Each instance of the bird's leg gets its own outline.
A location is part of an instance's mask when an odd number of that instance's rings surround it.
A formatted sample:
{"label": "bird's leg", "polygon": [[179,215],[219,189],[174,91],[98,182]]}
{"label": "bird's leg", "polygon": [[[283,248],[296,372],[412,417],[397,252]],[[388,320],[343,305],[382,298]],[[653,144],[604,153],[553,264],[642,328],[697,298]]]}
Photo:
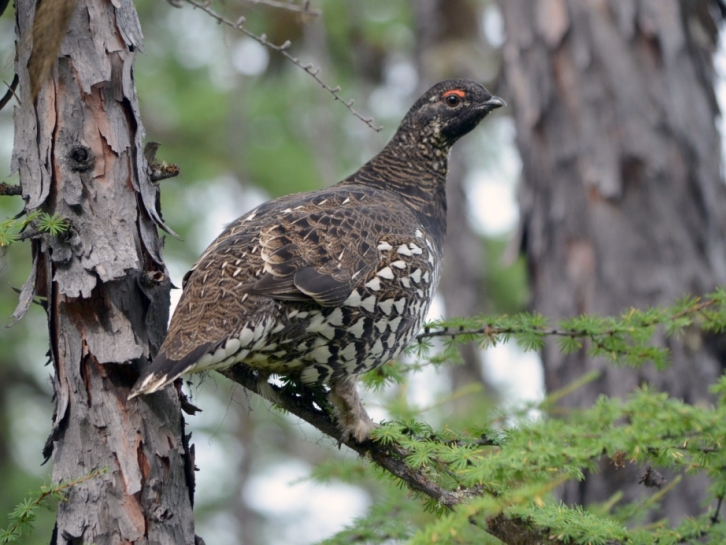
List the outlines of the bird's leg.
{"label": "bird's leg", "polygon": [[357,392],[355,376],[348,376],[340,379],[331,384],[331,390],[329,396],[330,401],[334,408],[339,427],[343,433],[342,443],[352,437],[360,443],[369,438],[370,432],[377,425],[372,421],[367,413]]}
{"label": "bird's leg", "polygon": [[259,371],[257,376],[256,389],[256,393],[265,399],[279,406],[283,406],[283,403],[278,394],[268,382],[271,373]]}

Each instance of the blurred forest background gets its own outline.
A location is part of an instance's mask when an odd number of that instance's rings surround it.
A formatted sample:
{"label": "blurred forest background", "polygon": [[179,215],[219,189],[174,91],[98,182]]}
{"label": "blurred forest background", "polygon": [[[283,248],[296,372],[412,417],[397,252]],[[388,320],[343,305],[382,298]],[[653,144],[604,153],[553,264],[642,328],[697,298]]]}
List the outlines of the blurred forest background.
{"label": "blurred forest background", "polygon": [[[160,159],[180,165],[181,177],[162,182],[162,213],[182,240],[166,237],[165,257],[175,285],[226,224],[268,198],[329,185],[351,173],[383,147],[418,94],[442,78],[468,76],[496,90],[504,25],[494,2],[449,1],[445,13],[426,13],[427,3],[398,0],[356,2],[322,1],[313,5],[322,15],[306,15],[247,2],[231,2],[214,6],[233,21],[245,14],[248,28],[277,44],[291,39],[295,55],[322,68],[320,75],[330,86],[341,85],[343,98],[356,100],[355,108],[384,128],[377,133],[336,102],[303,71],[244,35],[216,23],[208,15],[185,4],[181,10],[158,0],[136,1],[144,35],[144,53],[137,58],[136,81],[148,140],[161,142]],[[303,543],[325,538],[367,511],[380,492],[372,482],[366,489],[337,480],[325,485],[307,481],[313,467],[331,458],[355,462],[357,456],[337,449],[310,427],[277,412],[217,375],[190,389],[203,412],[189,419],[199,467],[195,510],[198,534],[209,543]],[[452,303],[439,298],[431,316],[440,317],[453,305],[452,315],[522,310],[527,300],[522,263],[504,267],[500,259],[517,219],[515,188],[519,168],[511,120],[504,115],[493,116],[455,150],[450,199],[454,215],[449,231],[460,240],[468,262],[457,272],[471,277],[451,281]],[[0,513],[7,513],[30,490],[49,480],[50,468],[42,465],[41,449],[49,432],[52,408],[44,311],[36,306],[15,328],[0,330],[0,484]],[[377,397],[392,399],[402,395],[417,405],[432,405],[470,380],[424,375],[405,392],[389,391],[366,395],[373,418],[388,416]],[[28,275],[30,248],[19,244],[2,257],[0,315],[9,317],[18,299],[10,287],[19,287]],[[0,80],[12,80],[14,48],[13,7],[0,20]],[[12,106],[0,111],[0,181],[17,184],[17,176],[7,177],[13,142]],[[28,543],[47,543],[55,513],[46,512]],[[523,375],[536,375],[525,395],[540,396],[536,356],[523,360]],[[6,217],[21,211],[20,199],[0,199],[0,209]],[[468,357],[474,359],[478,385],[485,380],[478,368],[479,355],[472,350]],[[493,368],[486,380],[493,385],[502,380]],[[435,406],[428,415],[435,421],[446,416]],[[515,348],[505,348],[498,358],[504,362]]]}
{"label": "blurred forest background", "polygon": [[[238,0],[215,4],[215,8],[233,21],[244,14],[247,28],[278,44],[290,39],[294,55],[321,68],[320,77],[332,86],[341,85],[343,98],[356,100],[355,108],[384,129],[378,133],[353,116],[301,70],[240,32],[215,23],[208,15],[182,2],[180,9],[159,0],[137,0],[136,5],[144,33],[144,52],[137,58],[136,81],[148,140],[162,143],[158,158],[179,165],[182,176],[162,182],[162,211],[166,222],[182,239],[166,238],[165,256],[175,286],[203,250],[227,223],[268,198],[331,184],[349,174],[381,149],[416,96],[438,80],[454,77],[474,78],[511,103],[511,88],[500,86],[505,40],[505,21],[498,3],[485,0],[318,0],[306,14]],[[306,543],[324,539],[366,512],[385,494],[396,494],[359,474],[374,475],[352,452],[341,450],[310,427],[279,412],[217,375],[191,385],[193,400],[204,412],[188,419],[197,456],[196,532],[212,545]],[[445,275],[430,317],[517,312],[531,307],[526,267],[519,253],[520,217],[516,196],[522,168],[515,142],[515,122],[506,109],[491,116],[454,150],[450,171],[450,214]],[[41,449],[50,429],[52,389],[48,380],[46,318],[41,308],[34,308],[17,326],[0,330],[0,513],[9,513],[25,494],[49,479],[50,468],[42,465]],[[542,399],[545,384],[539,358],[508,344],[483,352],[472,345],[461,349],[461,365],[417,374],[408,385],[364,394],[373,419],[402,417],[425,408],[424,418],[435,426],[460,421],[496,406]],[[30,247],[18,244],[10,248],[0,260],[0,316],[10,317],[18,298],[11,288],[23,285],[30,266]],[[0,20],[0,82],[12,80],[14,49],[13,7]],[[17,176],[8,176],[13,140],[12,107],[0,111],[0,181],[17,184]],[[47,512],[38,521],[36,531],[27,543],[47,543],[55,513]],[[21,200],[0,199],[0,213],[7,218],[21,211]],[[318,466],[337,476],[323,484],[312,479]],[[422,510],[411,519],[433,517]],[[699,286],[683,285],[684,293]]]}

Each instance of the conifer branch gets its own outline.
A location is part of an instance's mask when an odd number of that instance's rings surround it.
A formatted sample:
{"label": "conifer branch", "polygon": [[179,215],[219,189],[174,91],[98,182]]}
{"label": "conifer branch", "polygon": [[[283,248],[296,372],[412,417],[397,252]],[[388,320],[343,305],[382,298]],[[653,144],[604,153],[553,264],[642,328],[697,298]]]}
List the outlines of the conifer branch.
{"label": "conifer branch", "polygon": [[0,529],[0,545],[17,542],[24,534],[28,534],[32,531],[33,527],[32,523],[35,519],[35,511],[47,500],[51,498],[61,501],[65,501],[64,492],[73,487],[106,473],[108,468],[104,467],[93,471],[90,473],[65,483],[60,483],[50,487],[46,486],[42,486],[39,492],[35,493],[34,498],[28,498],[20,504],[16,506],[15,510],[9,515],[10,525],[5,529]]}

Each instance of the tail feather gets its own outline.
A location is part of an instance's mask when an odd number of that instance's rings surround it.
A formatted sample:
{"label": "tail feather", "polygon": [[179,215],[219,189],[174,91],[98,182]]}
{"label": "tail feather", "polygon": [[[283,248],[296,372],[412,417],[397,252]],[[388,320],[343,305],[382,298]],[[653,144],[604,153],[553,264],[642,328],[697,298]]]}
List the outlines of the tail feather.
{"label": "tail feather", "polygon": [[140,395],[149,394],[158,391],[174,381],[183,374],[194,370],[197,363],[204,355],[209,353],[214,350],[214,346],[210,343],[206,343],[197,347],[179,360],[170,359],[164,351],[158,354],[151,364],[142,374],[133,387],[128,397],[128,401]]}

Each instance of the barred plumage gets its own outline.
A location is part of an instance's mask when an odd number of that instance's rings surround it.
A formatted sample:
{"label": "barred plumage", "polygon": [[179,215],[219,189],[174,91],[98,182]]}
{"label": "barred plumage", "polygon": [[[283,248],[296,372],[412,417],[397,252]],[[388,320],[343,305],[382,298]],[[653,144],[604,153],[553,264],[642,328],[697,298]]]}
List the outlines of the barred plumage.
{"label": "barred plumage", "polygon": [[419,331],[436,288],[441,268],[446,211],[445,184],[448,150],[456,140],[474,128],[489,111],[505,104],[475,81],[450,79],[433,87],[416,102],[385,149],[360,170],[333,187],[313,192],[291,195],[265,203],[232,223],[208,248],[185,278],[183,295],[173,317],[167,337],[159,353],[132,390],[130,397],[160,389],[184,373],[226,367],[241,363],[260,371],[263,381],[270,374],[297,376],[306,384],[328,383],[343,433],[365,440],[372,424],[355,392],[354,377],[397,357]]}

